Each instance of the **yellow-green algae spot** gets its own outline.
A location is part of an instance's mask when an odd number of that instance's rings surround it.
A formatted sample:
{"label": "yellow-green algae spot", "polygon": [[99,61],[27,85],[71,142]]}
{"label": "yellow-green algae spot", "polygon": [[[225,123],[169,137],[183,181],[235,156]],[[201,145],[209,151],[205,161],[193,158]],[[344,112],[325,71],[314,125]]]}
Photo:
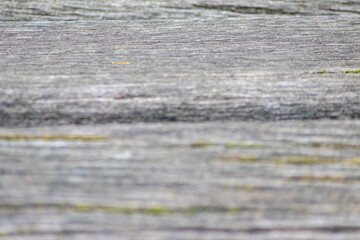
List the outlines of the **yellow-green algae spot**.
{"label": "yellow-green algae spot", "polygon": [[[64,204],[56,205],[50,204],[44,207],[49,208],[54,208],[59,211],[70,211],[82,213],[84,214],[96,212],[112,214],[126,214],[130,215],[137,214],[152,215],[157,216],[179,214],[189,214],[191,215],[196,214],[216,212],[227,213],[235,214],[240,212],[240,210],[244,211],[244,209],[230,207],[216,206],[191,206],[183,208],[173,208],[164,206],[146,207],[140,207],[118,206],[105,206],[88,204],[80,204],[70,205]],[[41,206],[36,204],[31,206],[23,206],[19,208],[19,206],[13,206],[13,208],[18,210],[22,208],[29,208],[33,209]]]}
{"label": "yellow-green algae spot", "polygon": [[102,206],[83,204],[78,204],[73,206],[67,207],[71,210],[73,210],[79,212],[93,212],[97,211],[109,213],[113,213],[130,214],[142,213],[150,215],[162,215],[170,213],[171,211],[170,209],[163,207],[140,208],[123,207],[109,206]]}
{"label": "yellow-green algae spot", "polygon": [[254,163],[262,161],[258,158],[250,155],[243,155],[241,156],[235,156],[223,157],[222,160],[229,161],[233,161],[247,163]]}
{"label": "yellow-green algae spot", "polygon": [[58,140],[65,141],[105,141],[110,139],[106,136],[102,136],[96,135],[97,136],[85,135],[24,135],[11,134],[7,135],[0,135],[0,140],[11,141],[31,141],[35,140],[54,141],[60,141]]}
{"label": "yellow-green algae spot", "polygon": [[343,149],[360,149],[360,144],[356,144],[336,143],[324,143],[316,142],[312,142],[311,141],[310,146],[316,148],[326,147],[336,149],[342,150]]}
{"label": "yellow-green algae spot", "polygon": [[353,70],[343,71],[343,74],[360,74],[360,69],[356,69],[358,70]]}
{"label": "yellow-green algae spot", "polygon": [[331,182],[335,183],[344,182],[349,180],[342,176],[315,176],[307,175],[305,176],[296,176],[288,178],[289,180],[294,181],[301,181],[318,182]]}
{"label": "yellow-green algae spot", "polygon": [[272,158],[271,162],[266,159],[262,159],[253,156],[242,155],[238,156],[226,156],[219,159],[226,161],[230,161],[242,163],[255,163],[253,164],[260,163],[280,164],[301,165],[318,165],[335,164],[356,166],[360,166],[360,158],[348,159],[337,159],[325,157],[315,156],[288,156]]}
{"label": "yellow-green algae spot", "polygon": [[75,205],[74,208],[75,211],[82,212],[93,212],[99,209],[98,208],[98,207],[90,205],[80,204],[82,205],[78,204],[80,205]]}
{"label": "yellow-green algae spot", "polygon": [[316,74],[332,74],[336,72],[333,72],[325,70],[321,70],[321,71],[316,72]]}
{"label": "yellow-green algae spot", "polygon": [[227,214],[233,215],[238,214],[241,212],[241,208],[239,207],[232,207],[227,210]]}
{"label": "yellow-green algae spot", "polygon": [[250,143],[244,143],[240,145],[242,149],[248,149],[261,148],[262,146],[256,144]]}
{"label": "yellow-green algae spot", "polygon": [[[360,69],[355,69],[357,70],[350,70],[342,71],[343,74],[360,74]],[[335,74],[336,72],[329,71],[325,70],[320,70],[322,71],[315,72],[315,74]]]}
{"label": "yellow-green algae spot", "polygon": [[262,146],[257,144],[251,143],[245,143],[247,142],[239,144],[235,143],[225,143],[224,146],[226,148],[233,149],[235,148],[248,149],[261,148]]}
{"label": "yellow-green algae spot", "polygon": [[192,144],[190,146],[194,148],[202,148],[206,147],[217,146],[217,144],[207,142],[203,141],[199,141],[199,142],[190,143]]}
{"label": "yellow-green algae spot", "polygon": [[104,207],[100,207],[99,210],[100,210],[107,213],[119,213],[128,214],[132,214],[136,213],[136,209],[135,208],[123,207],[106,206],[102,206]]}
{"label": "yellow-green algae spot", "polygon": [[4,232],[0,232],[0,238],[4,238],[9,236],[9,234]]}
{"label": "yellow-green algae spot", "polygon": [[166,208],[162,207],[153,207],[155,208],[151,208],[145,209],[144,213],[145,212],[146,214],[155,215],[162,215],[169,214],[170,212],[170,210]]}
{"label": "yellow-green algae spot", "polygon": [[360,166],[360,158],[355,158],[350,160],[350,164],[353,165]]}
{"label": "yellow-green algae spot", "polygon": [[236,143],[225,143],[224,146],[226,148],[230,148],[230,149],[234,148],[238,148],[240,146]]}
{"label": "yellow-green algae spot", "polygon": [[310,165],[315,164],[313,165],[326,164],[332,164],[337,162],[335,159],[331,158],[317,157],[312,157],[306,156],[304,157],[301,156],[297,157],[284,157],[274,158],[273,161],[274,163],[281,164],[287,164],[306,165]]}

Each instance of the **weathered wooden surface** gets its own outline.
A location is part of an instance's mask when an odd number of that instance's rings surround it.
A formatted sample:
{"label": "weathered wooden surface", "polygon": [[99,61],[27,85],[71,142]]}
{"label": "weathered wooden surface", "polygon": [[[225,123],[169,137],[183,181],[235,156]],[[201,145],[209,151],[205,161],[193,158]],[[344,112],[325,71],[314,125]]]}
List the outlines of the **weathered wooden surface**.
{"label": "weathered wooden surface", "polygon": [[338,15],[359,16],[360,12],[360,1],[356,0],[276,0],[271,1],[265,0],[244,0],[240,1],[234,0],[156,0],[149,1],[137,0],[128,1],[124,0],[117,1],[113,0],[68,0],[56,1],[42,0],[32,1],[10,0],[2,0],[0,3],[0,20],[12,21],[23,20],[121,20],[152,19],[208,19],[234,17],[240,17],[244,14],[298,15],[303,16],[314,15]]}
{"label": "weathered wooden surface", "polygon": [[[265,1],[254,8],[248,8],[252,3],[243,1],[241,6],[229,2],[194,1],[188,9],[185,1],[175,7],[158,7],[163,3],[154,1],[148,12],[134,8],[123,18],[118,7],[111,18],[108,10],[95,11],[94,4],[85,9],[82,1],[61,2],[32,6],[33,2],[2,1],[0,15],[3,20],[101,19],[139,19],[138,11],[156,18],[172,18],[167,20],[51,22],[0,22],[0,239],[247,239],[293,239],[354,240],[360,238],[360,107],[359,103],[360,77],[358,73],[342,73],[360,68],[360,56],[358,2],[326,1],[311,9],[309,1],[275,2],[271,7]],[[330,14],[325,5],[345,10],[351,7],[352,11],[331,11],[342,16],[280,16],[292,14],[284,11],[296,6],[297,15]],[[257,11],[275,15],[240,15],[242,10]],[[183,19],[175,21],[175,13]],[[38,14],[47,9],[50,14]],[[222,17],[238,16],[232,20]],[[145,1],[133,2],[142,5]]]}
{"label": "weathered wooden surface", "polygon": [[3,239],[210,239],[327,239],[357,239],[360,235],[360,121],[321,121],[256,123],[244,122],[210,123],[159,123],[82,126],[0,129],[0,169],[1,177],[0,234]]}
{"label": "weathered wooden surface", "polygon": [[[334,17],[305,17],[301,18],[285,17],[264,17],[260,18],[197,21],[191,20],[113,21],[50,23],[28,22],[0,23],[1,32],[0,59],[0,124],[4,126],[19,125],[42,125],[82,123],[100,123],[146,121],[262,120],[359,118],[360,103],[359,74],[344,74],[343,71],[359,69],[360,58],[359,25],[358,18]],[[128,62],[131,64],[115,64],[118,62]],[[331,73],[321,74],[322,69]]]}

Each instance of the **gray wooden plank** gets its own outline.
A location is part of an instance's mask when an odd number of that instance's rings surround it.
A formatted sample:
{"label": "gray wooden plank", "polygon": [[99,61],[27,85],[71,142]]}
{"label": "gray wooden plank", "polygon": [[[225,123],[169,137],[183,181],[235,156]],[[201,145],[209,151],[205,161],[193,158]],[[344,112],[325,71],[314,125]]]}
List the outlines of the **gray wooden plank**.
{"label": "gray wooden plank", "polygon": [[[318,1],[315,9],[310,8],[309,1],[274,1],[271,6],[265,1],[236,3],[227,1],[160,2],[154,1],[148,11],[144,11],[144,1],[133,1],[143,7],[137,9],[120,5],[111,12],[104,8],[104,1],[86,8],[82,1],[60,2],[50,5],[42,0],[31,10],[33,2],[2,1],[0,15],[2,20],[62,20],[111,18],[125,21],[33,22],[0,22],[0,239],[278,239],[347,239],[360,239],[359,185],[360,143],[359,100],[359,26],[357,12],[358,3],[346,1]],[[243,9],[252,11],[260,9],[283,11],[296,7],[299,15],[338,14],[342,16],[286,16],[292,12],[268,12],[264,15],[244,15]],[[132,10],[125,15],[118,9]],[[132,20],[151,17],[150,21]]]}
{"label": "gray wooden plank", "polygon": [[0,128],[1,189],[0,194],[0,233],[3,239],[83,239],[87,238],[104,239],[250,239],[355,239],[360,236],[359,179],[360,154],[359,121],[320,121],[301,122],[295,121],[260,123],[241,122],[185,123],[154,123],[24,128]]}
{"label": "gray wooden plank", "polygon": [[239,17],[250,14],[292,15],[306,16],[325,15],[341,15],[358,16],[360,13],[360,5],[359,1],[327,0],[277,0],[273,1],[261,0],[254,1],[248,0],[237,1],[235,0],[184,0],[180,1],[172,0],[165,1],[161,0],[144,1],[140,0],[126,1],[116,1],[110,0],[92,1],[74,0],[52,1],[47,0],[27,1],[4,0],[0,2],[0,20],[10,21],[47,20],[63,21],[72,20],[127,20],[150,19],[193,19]]}
{"label": "gray wooden plank", "polygon": [[[260,17],[260,18],[196,21],[192,20],[114,21],[53,23],[25,22],[1,23],[1,39],[0,80],[1,90],[0,125],[43,125],[75,123],[100,123],[146,121],[264,120],[359,118],[359,74],[343,72],[358,70],[360,61],[359,28],[357,18],[335,17]],[[116,64],[125,62],[131,64]]]}

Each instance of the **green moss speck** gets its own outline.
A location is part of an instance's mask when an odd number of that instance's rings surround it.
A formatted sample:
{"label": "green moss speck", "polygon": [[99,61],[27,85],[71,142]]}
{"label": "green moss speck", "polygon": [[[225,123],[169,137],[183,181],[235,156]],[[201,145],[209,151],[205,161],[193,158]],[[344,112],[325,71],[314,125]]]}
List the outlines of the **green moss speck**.
{"label": "green moss speck", "polygon": [[225,148],[234,149],[232,148],[237,148],[240,146],[238,144],[234,143],[225,143],[224,146]]}
{"label": "green moss speck", "polygon": [[346,74],[360,74],[360,69],[356,69],[358,70],[352,70],[344,71],[341,73]]}
{"label": "green moss speck", "polygon": [[336,72],[333,72],[325,70],[321,70],[321,71],[316,72],[316,74],[333,74]]}
{"label": "green moss speck", "polygon": [[339,183],[348,181],[349,180],[342,176],[316,176],[306,175],[304,176],[297,176],[289,177],[288,180],[293,181],[300,181],[317,182],[330,182]]}
{"label": "green moss speck", "polygon": [[228,207],[227,214],[234,215],[239,214],[241,212],[241,208],[239,207],[231,207],[233,208],[229,208]]}
{"label": "green moss speck", "polygon": [[350,162],[351,165],[360,166],[360,158],[353,158],[355,159],[351,159]]}
{"label": "green moss speck", "polygon": [[170,210],[166,208],[162,207],[154,207],[156,208],[151,208],[145,209],[145,213],[147,214],[154,215],[162,215],[169,214],[170,212]]}
{"label": "green moss speck", "polygon": [[239,144],[235,143],[225,143],[224,146],[226,148],[232,149],[236,148],[249,149],[261,148],[262,146],[257,144],[251,143],[245,143],[247,142]]}
{"label": "green moss speck", "polygon": [[190,145],[191,147],[196,148],[202,148],[206,147],[217,146],[217,144],[207,142],[203,141],[198,141],[200,142],[195,142]]}
{"label": "green moss speck", "polygon": [[331,158],[313,157],[306,157],[308,156],[303,157],[299,156],[300,157],[285,157],[275,158],[273,159],[273,163],[282,164],[295,164],[302,165],[321,164],[331,164],[336,163],[336,160]]}
{"label": "green moss speck", "polygon": [[261,148],[261,146],[256,144],[248,143],[243,143],[242,145],[241,143],[241,148],[244,149],[248,149]]}
{"label": "green moss speck", "polygon": [[9,236],[9,234],[4,232],[1,232],[0,234],[0,238],[4,238]]}
{"label": "green moss speck", "polygon": [[96,210],[97,209],[96,206],[81,204],[77,204],[79,205],[75,205],[74,208],[76,211],[83,212],[92,212]]}
{"label": "green moss speck", "polygon": [[34,136],[30,135],[18,135],[15,134],[11,135],[0,135],[0,140],[11,141],[31,141],[35,140],[54,141],[60,141],[58,140],[67,141],[102,141],[109,140],[109,138],[105,136],[96,136],[76,135],[38,135]]}
{"label": "green moss speck", "polygon": [[222,160],[227,161],[232,161],[246,163],[254,163],[259,162],[262,160],[258,158],[250,155],[248,156],[244,155],[242,156],[237,156],[223,157]]}

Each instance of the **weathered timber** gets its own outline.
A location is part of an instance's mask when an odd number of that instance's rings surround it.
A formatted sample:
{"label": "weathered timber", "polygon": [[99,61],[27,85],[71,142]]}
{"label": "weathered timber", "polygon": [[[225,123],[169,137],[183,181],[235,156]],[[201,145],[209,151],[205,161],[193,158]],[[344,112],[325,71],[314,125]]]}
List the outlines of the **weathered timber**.
{"label": "weathered timber", "polygon": [[165,239],[275,239],[279,240],[300,239],[326,240],[347,239],[357,239],[360,235],[360,134],[360,121],[339,121],[320,120],[314,121],[295,121],[260,123],[239,122],[189,123],[152,123],[24,128],[0,128],[0,200],[0,234],[2,239]]}
{"label": "weathered timber", "polygon": [[224,20],[173,20],[74,22],[53,23],[49,22],[0,22],[1,33],[0,54],[0,125],[9,126],[129,122],[236,120],[340,119],[355,119],[360,117],[360,75],[355,72],[360,66],[360,44],[358,40],[360,29],[357,17],[311,17],[295,18],[283,16]]}
{"label": "weathered timber", "polygon": [[277,0],[273,1],[263,0],[244,0],[240,1],[236,0],[166,0],[168,1],[158,0],[147,1],[139,0],[125,1],[103,0],[99,1],[87,0],[72,0],[52,1],[48,0],[26,1],[2,0],[0,3],[0,20],[10,21],[49,20],[53,21],[82,20],[125,20],[154,19],[208,19],[234,17],[240,17],[244,14],[277,15],[301,15],[299,16],[338,15],[359,16],[360,12],[360,1],[344,0]]}
{"label": "weathered timber", "polygon": [[[2,1],[0,5],[0,15],[3,20],[52,20],[127,19],[122,21],[34,22],[0,22],[0,239],[139,239],[143,240],[166,239],[204,239],[351,240],[360,239],[360,127],[359,116],[360,64],[359,23],[357,15],[358,2],[352,1],[324,1],[331,10],[324,9],[324,5],[312,7],[308,4],[318,1],[272,1],[273,5],[255,4],[251,1],[197,1],[181,3],[152,1],[148,8],[143,5],[146,1],[134,1],[125,7],[116,1],[108,1],[113,12],[101,5],[104,1],[90,5],[83,1],[58,1],[50,5],[42,1]],[[171,19],[142,21],[131,19],[172,17],[179,15],[182,20]],[[293,6],[297,9],[296,15],[339,14],[343,16],[280,16],[293,14]],[[241,15],[256,10],[258,15]],[[225,19],[229,15],[237,19]]]}

